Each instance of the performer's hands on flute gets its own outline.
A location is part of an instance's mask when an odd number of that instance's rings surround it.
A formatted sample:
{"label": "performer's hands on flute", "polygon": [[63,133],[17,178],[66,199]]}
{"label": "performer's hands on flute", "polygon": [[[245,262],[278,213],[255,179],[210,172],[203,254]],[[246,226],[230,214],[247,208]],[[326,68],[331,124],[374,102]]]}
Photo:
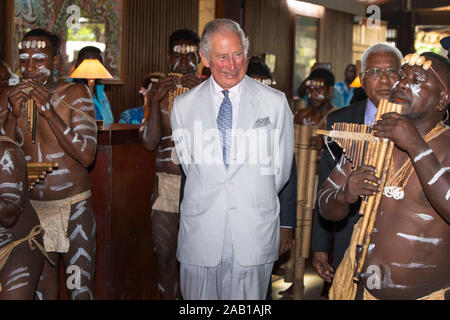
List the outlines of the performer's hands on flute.
{"label": "performer's hands on flute", "polygon": [[397,113],[390,112],[382,115],[382,119],[376,122],[373,126],[374,135],[378,137],[391,139],[399,149],[406,151],[410,154],[412,149],[423,145],[424,141],[413,122],[406,117]]}
{"label": "performer's hands on flute", "polygon": [[328,254],[327,252],[317,251],[313,251],[312,254],[312,264],[318,275],[324,280],[331,283],[334,276],[334,270],[332,266],[328,264]]}
{"label": "performer's hands on flute", "polygon": [[185,74],[181,79],[181,83],[182,87],[188,88],[191,89],[199,84],[204,80],[194,74]]}
{"label": "performer's hands on flute", "polygon": [[26,82],[28,86],[34,88],[29,94],[29,98],[33,99],[39,113],[40,114],[47,119],[55,118],[56,114],[51,103],[52,91],[47,88],[40,83],[29,78]]}
{"label": "performer's hands on flute", "polygon": [[349,204],[353,204],[358,200],[360,196],[368,196],[375,195],[379,191],[381,191],[379,186],[380,182],[376,175],[376,170],[374,167],[367,165],[363,165],[351,173],[348,178],[346,183],[343,188],[343,195],[345,203]]}
{"label": "performer's hands on flute", "polygon": [[23,104],[29,99],[30,99],[29,95],[24,92],[23,90],[28,88],[30,87],[29,83],[25,82],[20,82],[19,84],[15,86],[9,91],[8,95],[8,99],[10,111],[10,114],[16,118],[20,117],[22,110]]}
{"label": "performer's hands on flute", "polygon": [[167,94],[170,90],[174,90],[177,88],[176,86],[178,82],[177,77],[173,76],[168,76],[161,78],[157,84],[157,87],[155,93],[150,97],[150,101],[153,102],[160,102],[165,98]]}

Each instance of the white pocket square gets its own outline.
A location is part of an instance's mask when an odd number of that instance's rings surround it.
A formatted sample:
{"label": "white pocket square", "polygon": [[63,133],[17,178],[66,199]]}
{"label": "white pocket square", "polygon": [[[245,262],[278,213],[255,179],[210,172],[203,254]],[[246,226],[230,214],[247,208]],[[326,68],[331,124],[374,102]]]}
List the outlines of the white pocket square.
{"label": "white pocket square", "polygon": [[256,121],[253,127],[254,128],[258,128],[268,126],[271,124],[269,117],[264,117],[266,118],[261,118]]}

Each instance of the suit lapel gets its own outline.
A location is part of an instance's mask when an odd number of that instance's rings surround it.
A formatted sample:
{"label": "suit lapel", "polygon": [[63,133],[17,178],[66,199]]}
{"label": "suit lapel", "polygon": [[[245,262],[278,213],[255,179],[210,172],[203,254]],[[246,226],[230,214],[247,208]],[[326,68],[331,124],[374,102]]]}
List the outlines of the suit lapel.
{"label": "suit lapel", "polygon": [[250,81],[246,75],[241,83],[240,105],[239,108],[238,119],[236,127],[237,129],[241,129],[245,131],[251,128],[255,122],[259,113],[255,101],[258,97],[257,93],[251,85]]}

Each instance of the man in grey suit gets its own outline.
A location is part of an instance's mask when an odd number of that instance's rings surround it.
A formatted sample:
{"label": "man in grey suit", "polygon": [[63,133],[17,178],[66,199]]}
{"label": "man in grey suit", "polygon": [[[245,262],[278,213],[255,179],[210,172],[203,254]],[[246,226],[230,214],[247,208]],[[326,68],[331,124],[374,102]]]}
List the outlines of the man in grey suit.
{"label": "man in grey suit", "polygon": [[279,206],[278,193],[289,179],[293,156],[293,117],[284,94],[277,90],[264,85],[246,76],[248,40],[238,23],[227,19],[216,19],[206,25],[200,41],[200,55],[205,66],[210,68],[212,76],[206,81],[175,99],[171,119],[176,151],[186,176],[184,196],[180,209],[180,223],[178,240],[177,257],[180,262],[180,277],[181,291],[184,299],[265,299],[274,261],[278,259],[279,239]]}

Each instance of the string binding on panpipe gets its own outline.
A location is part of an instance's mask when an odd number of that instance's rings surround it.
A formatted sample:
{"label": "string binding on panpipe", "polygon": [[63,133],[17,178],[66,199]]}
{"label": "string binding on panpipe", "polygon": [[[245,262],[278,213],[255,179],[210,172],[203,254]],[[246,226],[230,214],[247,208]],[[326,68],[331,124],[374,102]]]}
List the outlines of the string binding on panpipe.
{"label": "string binding on panpipe", "polygon": [[[343,149],[343,153],[346,159],[350,161],[354,170],[362,165],[371,165],[377,170],[376,174],[377,178],[381,181],[380,185],[383,190],[385,185],[388,171],[391,160],[394,147],[394,143],[388,139],[375,137],[372,133],[372,126],[350,123],[335,123],[332,131],[322,130],[318,130],[317,133],[329,137]],[[359,281],[361,273],[368,250],[376,217],[378,212],[383,192],[381,191],[374,195],[363,198],[359,211],[362,216],[361,227],[357,240],[357,250],[360,257],[355,270],[354,280]],[[383,114],[391,112],[401,113],[401,105],[391,103],[386,100],[381,100],[377,109],[375,121],[380,120]]]}

